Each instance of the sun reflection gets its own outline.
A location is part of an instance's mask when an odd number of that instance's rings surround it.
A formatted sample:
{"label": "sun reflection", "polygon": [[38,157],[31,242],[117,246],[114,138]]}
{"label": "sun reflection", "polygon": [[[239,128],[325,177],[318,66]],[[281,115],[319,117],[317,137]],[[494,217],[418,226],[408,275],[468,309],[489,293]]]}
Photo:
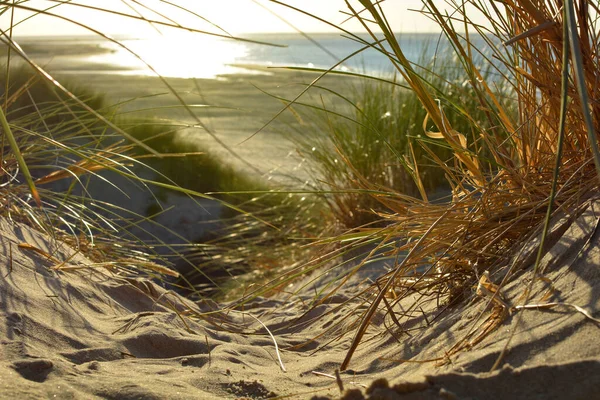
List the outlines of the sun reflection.
{"label": "sun reflection", "polygon": [[261,73],[260,71],[248,70],[231,65],[246,55],[248,51],[247,47],[242,43],[231,40],[193,34],[185,35],[177,35],[159,36],[150,38],[122,40],[121,43],[140,57],[142,61],[122,47],[114,43],[109,43],[105,45],[111,52],[106,54],[91,56],[86,60],[93,63],[110,64],[119,66],[131,73],[151,76],[155,74],[145,63],[149,65],[159,74],[166,77],[187,78],[215,78],[219,75],[237,73]]}

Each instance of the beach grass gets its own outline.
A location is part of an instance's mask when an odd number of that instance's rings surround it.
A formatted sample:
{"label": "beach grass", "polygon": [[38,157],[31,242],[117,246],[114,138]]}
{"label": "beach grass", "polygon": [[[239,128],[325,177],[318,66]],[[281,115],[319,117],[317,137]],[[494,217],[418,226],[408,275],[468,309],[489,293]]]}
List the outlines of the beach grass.
{"label": "beach grass", "polygon": [[[176,124],[158,120],[145,119],[136,119],[130,120],[122,119],[117,123],[125,130],[134,137],[142,141],[159,153],[163,157],[149,157],[146,162],[151,167],[161,172],[165,179],[178,185],[201,193],[218,192],[224,193],[228,192],[261,191],[268,190],[267,186],[260,182],[260,177],[254,178],[249,174],[237,170],[225,160],[218,157],[203,149],[201,144],[181,140],[177,135],[185,126],[179,128]],[[150,156],[149,152],[138,149],[139,154]]]}
{"label": "beach grass", "polygon": [[171,275],[177,274],[166,267],[158,268],[159,255],[140,251],[140,241],[134,236],[127,237],[121,234],[118,227],[130,223],[130,218],[144,218],[126,211],[126,197],[118,198],[111,202],[99,201],[91,196],[89,190],[90,179],[95,179],[110,187],[119,188],[103,176],[108,172],[121,173],[135,179],[128,166],[138,164],[133,145],[125,143],[122,136],[107,126],[101,119],[112,119],[113,108],[108,106],[103,96],[91,89],[66,81],[61,91],[36,70],[27,66],[11,67],[7,65],[2,69],[5,86],[2,95],[6,119],[5,133],[12,133],[12,141],[8,135],[2,137],[3,146],[0,160],[2,164],[0,195],[3,206],[3,215],[14,221],[25,222],[73,246],[96,262],[107,263],[107,267],[127,274],[146,273],[150,276],[159,276],[161,270]]}
{"label": "beach grass", "polygon": [[[452,159],[451,148],[444,142],[430,138],[423,132],[427,114],[415,92],[406,87],[401,78],[376,77],[354,84],[352,96],[343,98],[351,112],[338,111],[334,108],[320,110],[317,120],[321,122],[311,130],[304,129],[290,137],[308,163],[317,191],[322,194],[340,228],[346,230],[383,221],[379,214],[388,208],[367,190],[361,192],[361,181],[369,182],[369,189],[400,194],[425,201],[439,199],[450,192],[445,169],[439,166],[440,161],[445,164]],[[448,50],[438,52],[432,61],[426,48],[415,67],[421,77],[439,98],[439,106],[444,108],[447,120],[456,130],[473,135],[477,129],[490,129],[486,114],[465,84],[465,79],[454,55]],[[514,114],[514,102],[510,97],[510,87],[500,82],[495,87],[496,94],[509,113]],[[491,67],[482,67],[482,74],[488,80],[492,74]],[[491,170],[490,162],[485,160],[488,155],[483,152],[479,156]],[[343,189],[356,189],[345,193]]]}
{"label": "beach grass", "polygon": [[[126,120],[116,117],[120,107],[111,105],[95,90],[70,81],[63,82],[59,89],[36,69],[14,64],[3,68],[3,80],[8,90],[2,97],[5,105],[1,159],[2,167],[0,192],[5,216],[14,220],[31,224],[68,243],[98,262],[112,263],[119,259],[128,260],[127,274],[134,273],[136,264],[142,272],[158,278],[161,271],[168,271],[167,275],[179,275],[169,269],[177,257],[184,259],[194,244],[189,242],[161,244],[172,249],[171,258],[157,253],[129,230],[151,217],[148,213],[132,212],[127,186],[137,186],[149,196],[162,191],[213,201],[224,205],[222,214],[232,216],[246,213],[234,205],[250,201],[250,195],[212,196],[206,192],[224,193],[234,191],[267,190],[265,186],[205,152],[190,151],[167,136],[177,130],[170,123],[142,120]],[[100,200],[96,197],[100,191],[116,192],[113,198]],[[150,143],[145,148],[136,146],[135,142]]]}
{"label": "beach grass", "polygon": [[[588,27],[589,32],[575,32],[575,25],[553,12],[561,8],[553,1],[544,2],[540,14],[528,6],[529,1],[518,2],[521,7],[507,7],[506,14],[497,9],[492,12],[480,1],[469,2],[484,14],[493,28],[489,31],[469,22],[469,15],[463,14],[465,9],[458,7],[456,11],[465,22],[459,26],[429,0],[425,5],[452,45],[463,66],[471,96],[486,111],[489,126],[474,122],[471,136],[453,125],[428,85],[405,58],[379,8],[367,1],[361,1],[384,33],[400,73],[415,92],[438,132],[425,133],[430,137],[447,143],[452,148],[455,168],[448,173],[453,191],[452,201],[442,207],[393,207],[394,232],[408,232],[405,248],[409,253],[380,284],[381,288],[361,322],[342,368],[348,368],[354,347],[360,342],[371,317],[389,290],[406,295],[411,291],[398,278],[406,274],[417,265],[425,263],[427,269],[411,287],[425,296],[446,297],[451,304],[455,298],[469,297],[470,289],[487,276],[501,285],[519,276],[519,270],[528,266],[513,264],[513,258],[523,246],[523,238],[543,229],[541,223],[560,212],[569,213],[597,186],[597,175],[592,162],[596,138],[592,126],[582,124],[589,112],[587,102],[581,103],[577,94],[593,89],[592,79],[577,87],[566,79],[561,81],[562,71],[570,69],[562,55],[567,38],[562,29],[576,36],[568,40],[572,43],[580,42],[590,45],[594,32],[588,20],[587,6],[580,2],[579,25]],[[469,34],[491,35],[489,42],[494,58],[503,61],[496,68],[498,75],[506,78],[505,84],[511,85],[517,104],[518,114],[509,112],[492,88],[496,83],[486,78],[473,60],[477,50],[470,44]],[[565,110],[567,119],[573,123],[561,144],[559,133],[564,114],[561,108],[561,96],[555,90],[563,85],[573,100]],[[510,47],[501,44],[553,18],[556,24],[551,28],[517,41]],[[588,79],[596,75],[593,60],[588,60]],[[585,58],[585,52],[575,52],[572,59]],[[574,62],[573,77],[580,75]],[[560,193],[551,188],[559,186]],[[562,147],[566,150],[563,154],[558,150]],[[466,341],[475,340],[467,335]],[[565,94],[563,106],[568,102]]]}
{"label": "beach grass", "polygon": [[[367,310],[354,318],[349,328],[331,327],[330,334],[354,336],[341,369],[347,369],[377,310],[382,310],[399,330],[423,306],[432,302],[450,307],[478,295],[472,288],[487,286],[494,288],[486,302],[493,304],[505,284],[518,278],[535,263],[533,282],[540,275],[539,261],[548,249],[544,242],[550,221],[560,215],[573,216],[598,185],[595,163],[597,156],[597,128],[592,116],[597,114],[597,47],[598,29],[592,15],[598,11],[586,2],[562,7],[562,2],[549,0],[533,4],[529,1],[499,2],[468,1],[469,8],[451,3],[441,10],[435,1],[424,1],[424,13],[437,22],[453,53],[459,85],[439,85],[440,73],[426,74],[406,57],[379,4],[363,0],[359,9],[348,4],[348,13],[372,35],[370,43],[331,23],[350,38],[387,55],[400,83],[410,89],[420,132],[399,140],[404,143],[417,143],[423,158],[412,156],[414,149],[383,157],[384,162],[371,171],[374,152],[362,156],[364,132],[343,136],[354,129],[344,129],[331,122],[326,145],[303,144],[306,153],[311,153],[326,177],[321,194],[331,196],[332,188],[343,195],[369,195],[372,201],[328,200],[344,226],[353,226],[352,213],[371,211],[371,218],[382,222],[377,226],[361,225],[371,219],[361,216],[358,228],[319,243],[338,243],[337,256],[350,253],[353,247],[367,249],[357,267],[339,276],[328,292],[317,295],[315,305],[329,298],[372,257],[390,259],[390,269],[375,280],[368,296],[364,291],[357,302],[369,297]],[[493,308],[492,312],[479,317],[487,321],[487,330],[471,327],[449,352],[448,356],[472,346],[500,325],[508,315],[508,309]],[[419,193],[376,180],[385,163],[403,163]],[[431,201],[427,195],[426,167],[435,171],[434,176],[444,176],[450,194],[444,201]],[[356,114],[373,113],[368,123],[381,122],[383,108],[392,114],[400,104],[373,107],[363,105]],[[540,234],[542,238],[537,259],[524,250],[525,243]],[[368,99],[375,103],[393,102],[393,88]],[[302,273],[300,268],[271,282],[281,286]],[[416,295],[409,309],[394,310],[398,302]],[[304,274],[327,264],[306,263]],[[488,21],[483,25],[471,21],[475,12]],[[240,302],[266,292],[259,288]],[[475,46],[474,37],[483,38],[486,46]],[[365,135],[381,138],[381,128]],[[522,287],[527,300],[530,295],[530,285]],[[412,142],[409,138],[420,135],[423,140]],[[438,148],[444,149],[444,158],[436,154]],[[351,122],[362,128],[360,117]],[[301,13],[300,9],[276,1]]]}
{"label": "beach grass", "polygon": [[[256,285],[275,274],[288,264],[294,264],[306,250],[300,250],[303,238],[318,231],[315,219],[319,216],[320,202],[309,200],[310,196],[290,193],[282,184],[270,183],[265,178],[234,168],[228,161],[202,149],[200,144],[183,140],[177,135],[183,127],[151,119],[121,120],[117,123],[128,133],[161,154],[160,159],[139,148],[135,152],[141,156],[148,167],[160,173],[158,181],[208,195],[234,207],[224,207],[206,223],[217,224],[195,240],[184,253],[189,265],[183,274],[187,284],[182,284],[182,289],[196,297],[212,296],[220,298],[227,294],[235,293],[234,288],[240,287],[250,279]],[[159,213],[158,205],[148,211],[148,215]],[[254,271],[253,277],[241,277]],[[166,192],[177,192],[165,188]]]}
{"label": "beach grass", "polygon": [[[92,88],[74,83],[54,80],[46,71],[27,56],[9,34],[3,40],[8,63],[4,69],[4,84],[9,91],[5,99],[6,121],[3,138],[11,145],[3,147],[3,195],[6,203],[14,203],[17,211],[10,216],[43,228],[49,233],[58,232],[64,241],[92,252],[103,261],[111,258],[110,247],[114,248],[114,257],[133,258],[134,253],[141,250],[141,266],[153,261],[173,268],[173,260],[180,258],[192,271],[175,285],[203,296],[207,293],[192,285],[196,276],[210,281],[210,292],[231,278],[250,270],[253,260],[258,260],[268,270],[275,271],[299,245],[289,240],[289,235],[303,236],[312,224],[316,206],[303,196],[280,192],[261,178],[232,167],[227,159],[210,154],[199,145],[179,140],[177,133],[185,124],[170,120],[128,119],[120,116],[123,103],[110,104]],[[219,226],[202,237],[176,244],[154,243],[150,246],[129,232],[164,211],[159,202],[142,213],[128,210],[128,190],[120,185],[146,188],[149,196],[165,197],[167,193],[176,193],[196,199],[207,199],[223,205],[215,217]],[[121,194],[105,202],[96,200],[93,194],[98,182]],[[191,111],[181,96],[162,76],[158,77],[178,101],[181,109]],[[222,143],[200,119],[196,124],[204,128],[232,156],[238,157],[233,150]],[[173,253],[169,258],[155,252],[157,247],[170,248]],[[13,9],[27,9],[28,5],[16,4]],[[33,206],[28,199],[27,190],[37,204]],[[118,43],[99,32],[94,32],[107,40]],[[184,29],[181,25],[154,23]],[[97,251],[99,241],[104,243],[102,252]],[[268,251],[275,243],[281,244],[273,251]],[[225,31],[216,36],[230,38]],[[96,11],[111,13],[109,8]],[[2,11],[11,13],[9,5]]]}

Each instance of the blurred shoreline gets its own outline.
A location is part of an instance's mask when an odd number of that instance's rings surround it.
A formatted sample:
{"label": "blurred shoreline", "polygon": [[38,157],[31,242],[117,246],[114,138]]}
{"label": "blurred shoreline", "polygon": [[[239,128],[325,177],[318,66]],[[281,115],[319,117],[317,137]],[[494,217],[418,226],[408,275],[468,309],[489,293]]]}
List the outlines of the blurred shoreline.
{"label": "blurred shoreline", "polygon": [[[286,102],[280,99],[293,100],[317,77],[316,73],[253,65],[235,65],[237,69],[247,72],[219,74],[215,79],[183,78],[171,78],[123,73],[110,64],[95,64],[93,71],[87,63],[65,56],[66,60],[52,60],[47,68],[51,75],[61,82],[68,82],[73,85],[82,85],[106,96],[109,104],[118,104],[118,115],[128,118],[142,118],[151,117],[164,122],[186,127],[178,131],[178,140],[196,143],[205,150],[222,158],[240,170],[248,170],[247,166],[235,158],[214,139],[216,137],[246,161],[260,170],[266,179],[289,180],[290,176],[302,180],[309,179],[293,144],[288,139],[289,135],[301,134],[306,130],[324,129],[316,121],[316,112],[299,105],[293,105],[293,112],[285,111],[275,121],[270,120],[283,109]],[[321,89],[313,88],[303,95],[299,102],[320,106],[324,105],[339,112],[348,112],[350,107],[331,93]],[[350,96],[360,82],[358,78],[330,75],[320,80],[318,84],[344,96]],[[200,127],[180,101],[188,104],[205,127]]]}

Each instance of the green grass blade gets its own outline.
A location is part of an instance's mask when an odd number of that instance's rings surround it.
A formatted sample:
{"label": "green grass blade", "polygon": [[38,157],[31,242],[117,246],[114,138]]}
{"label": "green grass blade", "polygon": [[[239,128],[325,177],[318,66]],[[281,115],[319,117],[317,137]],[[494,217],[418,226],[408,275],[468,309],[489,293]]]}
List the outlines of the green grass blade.
{"label": "green grass blade", "polygon": [[[526,290],[523,304],[528,304],[533,287],[537,277],[540,272],[540,265],[544,254],[544,250],[550,225],[554,201],[556,196],[558,179],[561,165],[563,148],[565,135],[568,98],[569,78],[569,55],[570,51],[569,34],[569,25],[565,23],[563,27],[563,48],[562,71],[561,105],[557,149],[553,177],[543,229],[534,267],[533,276]],[[521,321],[523,313],[520,313],[512,329],[504,347],[491,369],[493,371],[498,368],[502,361],[510,343]],[[565,14],[567,13],[565,8]]]}
{"label": "green grass blade", "polygon": [[566,1],[564,4],[565,23],[571,48],[571,57],[574,71],[575,79],[578,89],[582,110],[584,120],[586,125],[589,143],[591,148],[599,180],[600,178],[600,150],[599,150],[592,116],[589,107],[590,103],[585,80],[585,74],[582,57],[581,49],[578,36],[578,29],[575,17],[575,12],[572,1]]}
{"label": "green grass blade", "polygon": [[22,171],[31,193],[39,208],[42,206],[41,200],[28,167],[21,152],[7,120],[4,111],[0,107],[0,123],[5,135],[9,142],[11,149],[12,150],[20,168]]}

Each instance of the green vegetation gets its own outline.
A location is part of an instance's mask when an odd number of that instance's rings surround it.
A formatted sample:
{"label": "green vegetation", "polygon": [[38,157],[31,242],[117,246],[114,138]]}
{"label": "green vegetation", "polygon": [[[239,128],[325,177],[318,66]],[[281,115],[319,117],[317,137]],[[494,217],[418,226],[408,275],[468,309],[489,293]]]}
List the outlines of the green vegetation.
{"label": "green vegetation", "polygon": [[[298,243],[289,238],[301,238],[314,230],[317,205],[298,196],[280,192],[257,177],[236,170],[226,161],[199,149],[197,145],[177,140],[177,124],[149,119],[113,119],[120,109],[108,106],[104,98],[88,88],[68,82],[63,82],[70,94],[83,101],[91,111],[51,84],[30,67],[18,67],[9,69],[8,122],[43,203],[41,209],[25,201],[28,189],[21,178],[19,165],[11,147],[4,146],[2,158],[3,166],[0,193],[4,204],[18,205],[11,217],[39,226],[79,248],[88,250],[95,260],[102,262],[118,258],[130,258],[141,249],[148,253],[141,262],[154,261],[170,267],[181,258],[188,271],[178,283],[184,289],[200,295],[221,295],[227,292],[222,286],[236,276],[255,270],[256,263],[265,266],[257,270],[259,275],[271,275],[282,263],[292,264],[301,252]],[[173,252],[169,257],[157,254],[142,241],[120,226],[134,227],[145,220],[161,213],[164,209],[158,202],[140,214],[132,212],[124,185],[146,187],[149,195],[165,200],[168,193],[211,199],[224,205],[214,217],[217,223],[204,235],[187,242],[163,244]],[[108,186],[118,194],[103,203],[94,198],[98,184]],[[100,119],[109,120],[133,138],[147,145],[154,153],[136,146]],[[206,285],[191,286],[200,282]]]}
{"label": "green vegetation", "polygon": [[[198,149],[198,145],[179,141],[176,134],[180,130],[176,125],[149,119],[126,120],[118,119],[113,123],[160,155],[158,156],[128,142],[91,112],[45,81],[29,67],[10,68],[7,118],[43,201],[42,209],[23,201],[27,188],[19,177],[19,167],[10,147],[4,146],[1,195],[4,203],[19,205],[11,217],[40,226],[65,240],[91,252],[97,261],[107,261],[118,257],[130,259],[135,252],[145,248],[147,259],[169,266],[180,257],[191,267],[179,283],[185,289],[203,295],[208,293],[219,295],[227,291],[220,287],[234,277],[253,270],[256,263],[263,265],[258,274],[270,274],[285,260],[292,262],[297,256],[299,244],[289,240],[301,229],[307,231],[313,222],[315,204],[301,201],[300,197],[278,192],[255,177],[236,170],[223,160]],[[220,220],[217,226],[191,243],[165,243],[174,253],[167,258],[156,254],[141,241],[124,230],[113,228],[120,226],[132,226],[163,211],[158,202],[143,214],[136,214],[128,210],[130,199],[123,193],[105,203],[97,201],[90,192],[90,178],[119,190],[136,181],[163,201],[167,193],[179,193],[187,196],[209,198],[225,205],[213,219]],[[66,88],[102,117],[112,120],[119,109],[107,106],[102,96],[87,88],[66,82]],[[113,176],[106,173],[118,174],[125,178],[115,183]],[[151,170],[157,181],[149,181],[145,178]],[[191,284],[199,282],[209,283],[194,288]],[[127,245],[123,248],[119,245],[124,240]]]}
{"label": "green vegetation", "polygon": [[[232,204],[256,203],[255,210],[264,208],[264,204],[249,196],[207,196],[205,192],[267,191],[266,187],[206,153],[187,154],[191,148],[179,145],[171,134],[176,130],[171,126],[145,120],[131,121],[117,121],[116,126],[142,141],[147,142],[155,152],[164,153],[159,157],[124,140],[123,136],[101,120],[112,120],[117,108],[107,106],[103,97],[89,88],[66,82],[68,95],[45,80],[39,73],[28,67],[5,68],[3,81],[8,83],[8,95],[1,97],[6,100],[7,122],[19,153],[15,153],[5,140],[0,161],[3,166],[0,175],[0,197],[6,216],[35,225],[84,251],[96,261],[103,262],[118,258],[137,259],[147,267],[149,261],[172,265],[167,259],[156,254],[128,231],[117,227],[134,226],[151,215],[136,214],[128,208],[129,199],[120,185],[138,184],[148,188],[148,196],[152,196],[149,187],[155,184],[160,192],[170,192],[212,199],[232,205],[224,208],[223,217],[245,214]],[[27,201],[28,186],[23,178],[23,164],[29,170],[41,201],[40,207]],[[116,197],[99,202],[92,193],[97,193],[99,183],[115,189]],[[188,250],[175,250],[178,244],[172,243],[174,252],[184,258]],[[147,175],[146,170],[159,178],[154,182],[142,177]],[[95,181],[95,190],[90,185],[91,179]],[[147,254],[139,253],[140,249],[146,250]],[[72,96],[82,101],[86,108]],[[18,162],[19,154],[24,164]],[[114,181],[119,174],[122,179]],[[190,249],[195,247],[187,242]]]}
{"label": "green vegetation", "polygon": [[[303,155],[308,159],[319,191],[343,229],[351,229],[382,220],[380,213],[387,211],[386,194],[391,192],[426,201],[438,197],[449,191],[446,171],[438,164],[452,165],[452,150],[446,143],[428,138],[423,129],[427,114],[415,92],[408,88],[397,79],[386,81],[382,77],[377,80],[365,80],[354,86],[354,96],[345,99],[353,113],[349,115],[335,109],[323,110],[321,121],[313,131],[304,131],[291,136]],[[492,129],[491,122],[477,100],[472,96],[454,56],[448,52],[437,54],[434,61],[427,62],[424,54],[415,69],[439,99],[438,107],[443,109],[448,122],[456,131],[468,134],[472,149],[477,129]],[[502,84],[495,87],[496,94],[512,115],[510,100],[507,96],[510,86]],[[486,79],[490,72],[488,67],[483,75]],[[380,192],[380,196],[372,196],[373,191]],[[432,130],[433,126],[430,122],[426,128]],[[479,158],[486,162],[483,152]]]}
{"label": "green vegetation", "polygon": [[[228,162],[202,150],[200,144],[178,140],[177,134],[180,130],[175,125],[153,120],[138,119],[130,121],[124,120],[118,122],[119,125],[134,137],[142,141],[164,157],[150,157],[146,163],[153,168],[162,173],[165,177],[179,186],[202,193],[214,192],[255,191],[264,191],[269,189],[258,179],[234,169]],[[139,154],[150,155],[142,149],[138,149]]]}
{"label": "green vegetation", "polygon": [[[137,153],[144,158],[145,165],[161,173],[158,181],[176,185],[181,188],[201,193],[209,193],[214,198],[234,207],[223,207],[220,214],[214,216],[217,227],[212,227],[205,235],[198,237],[186,253],[186,257],[193,266],[184,273],[185,282],[181,282],[184,289],[200,296],[208,294],[219,297],[231,291],[226,289],[236,287],[251,278],[239,276],[254,271],[251,279],[255,284],[281,272],[285,265],[293,265],[307,250],[301,250],[301,239],[317,232],[316,218],[320,207],[318,203],[307,201],[306,196],[293,195],[281,187],[267,184],[259,178],[236,170],[224,160],[199,149],[198,144],[179,140],[176,133],[180,130],[176,126],[162,124],[153,120],[134,120],[130,121],[119,121],[119,125],[130,134],[161,154],[160,159],[138,148]],[[158,204],[147,211],[147,217],[160,212]],[[163,193],[174,190],[164,188]]]}
{"label": "green vegetation", "polygon": [[[4,67],[2,69],[2,82],[7,84],[0,89],[9,129],[14,136],[17,152],[7,144],[6,136],[2,136],[3,147],[0,156],[0,200],[3,216],[33,225],[71,245],[95,261],[117,263],[116,269],[127,274],[146,273],[154,277],[164,272],[171,275],[175,273],[155,263],[165,261],[148,249],[140,253],[141,243],[135,236],[122,234],[119,228],[144,217],[127,210],[125,196],[106,202],[93,198],[88,191],[91,179],[116,188],[105,176],[108,172],[119,174],[126,180],[138,178],[130,171],[132,164],[143,166],[135,160],[134,146],[124,143],[122,136],[106,124],[114,111],[102,96],[89,88],[66,81],[61,88],[50,82],[39,72],[28,66]],[[40,200],[38,205],[28,200],[28,192],[32,190],[23,173],[22,162],[28,167]]]}
{"label": "green vegetation", "polygon": [[[4,94],[6,86],[2,86],[0,90],[7,107],[6,112],[7,118],[34,129],[41,129],[42,123],[51,126],[70,123],[75,125],[77,116],[85,116],[85,110],[62,91],[56,88],[41,76],[30,66],[21,63],[8,69],[6,64],[0,66],[0,80],[8,85],[8,98]],[[108,106],[104,95],[75,82],[69,81],[63,83],[68,90],[92,109],[100,111],[106,111]],[[46,111],[42,115],[37,111]]]}

